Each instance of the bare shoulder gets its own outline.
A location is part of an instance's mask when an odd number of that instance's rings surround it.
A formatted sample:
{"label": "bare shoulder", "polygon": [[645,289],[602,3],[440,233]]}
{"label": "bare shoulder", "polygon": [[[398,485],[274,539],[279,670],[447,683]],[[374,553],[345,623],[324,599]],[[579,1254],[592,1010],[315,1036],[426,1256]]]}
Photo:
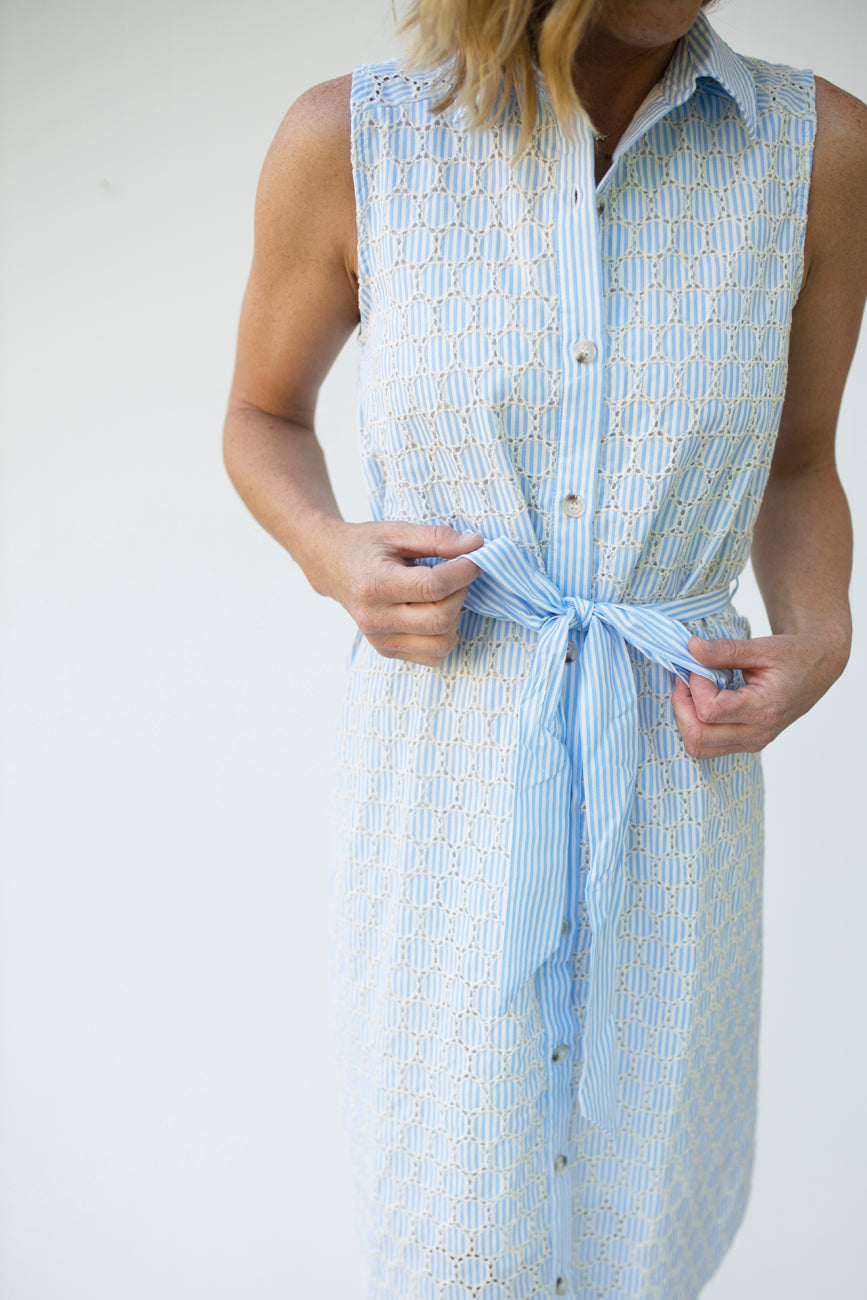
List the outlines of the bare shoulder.
{"label": "bare shoulder", "polygon": [[308,163],[321,163],[327,167],[338,167],[349,160],[350,144],[350,98],[352,73],[311,86],[300,94],[287,111],[272,142],[271,151],[278,156],[299,157]]}
{"label": "bare shoulder", "polygon": [[822,77],[815,75],[816,106],[816,134],[813,153],[806,245],[808,267],[824,254],[830,242],[851,235],[857,238],[864,226],[867,213],[867,105],[854,95]]}
{"label": "bare shoulder", "polygon": [[830,170],[841,173],[841,178],[848,173],[854,184],[864,184],[867,176],[867,105],[854,95],[817,75],[815,79],[817,127],[814,151],[814,168],[817,164],[825,171]]}
{"label": "bare shoulder", "polygon": [[[262,167],[256,202],[257,235],[267,232],[269,240],[279,237],[280,226],[297,242],[300,222],[306,218],[311,234],[330,241],[343,256],[354,274],[357,260],[354,189],[352,179],[350,101],[352,74],[347,74],[309,87],[292,103],[277,129]],[[284,225],[280,219],[287,211],[293,213],[293,221]]]}
{"label": "bare shoulder", "polygon": [[847,131],[867,139],[867,104],[851,93],[817,74],[814,76],[816,100],[818,130],[830,135]]}

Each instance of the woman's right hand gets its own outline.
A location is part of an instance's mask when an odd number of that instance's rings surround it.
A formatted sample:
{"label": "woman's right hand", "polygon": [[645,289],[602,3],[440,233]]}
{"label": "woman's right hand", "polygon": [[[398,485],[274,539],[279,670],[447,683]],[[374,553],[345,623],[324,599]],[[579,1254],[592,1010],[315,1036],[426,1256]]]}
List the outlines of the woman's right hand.
{"label": "woman's right hand", "polygon": [[[347,523],[335,520],[328,529],[328,544],[319,551],[320,562],[315,580],[308,574],[316,590],[339,601],[349,613],[365,637],[381,656],[429,666],[440,666],[457,643],[459,619],[468,586],[481,571],[468,558],[458,558],[484,544],[481,534],[462,534],[446,525],[425,526],[402,522]],[[443,562],[433,566],[413,563],[417,558],[440,557]]]}

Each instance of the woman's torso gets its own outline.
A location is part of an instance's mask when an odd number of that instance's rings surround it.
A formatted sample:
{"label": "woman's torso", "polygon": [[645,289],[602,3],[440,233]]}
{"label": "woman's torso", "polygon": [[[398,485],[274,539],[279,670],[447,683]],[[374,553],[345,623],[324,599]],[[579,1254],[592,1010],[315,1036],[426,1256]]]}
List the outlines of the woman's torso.
{"label": "woman's torso", "polygon": [[686,45],[666,72],[657,98],[632,125],[598,185],[590,126],[572,143],[549,111],[514,169],[509,160],[519,131],[516,119],[478,132],[464,129],[459,114],[439,121],[430,115],[431,88],[390,61],[357,69],[353,85],[353,164],[359,238],[362,457],[374,515],[510,537],[566,593],[615,602],[658,602],[721,587],[738,576],[746,562],[784,398],[791,313],[804,275],[807,201],[815,120],[812,75],[734,56],[718,68],[736,90],[705,74],[694,80],[701,52]]}

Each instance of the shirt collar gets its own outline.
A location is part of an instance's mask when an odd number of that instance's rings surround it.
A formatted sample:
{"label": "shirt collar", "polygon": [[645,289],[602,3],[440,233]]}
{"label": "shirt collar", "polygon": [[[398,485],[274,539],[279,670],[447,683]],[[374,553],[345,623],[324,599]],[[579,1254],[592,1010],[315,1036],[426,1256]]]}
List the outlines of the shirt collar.
{"label": "shirt collar", "polygon": [[678,46],[661,83],[661,91],[672,108],[687,101],[697,89],[699,78],[709,79],[716,82],[737,104],[749,134],[753,137],[757,131],[757,107],[755,83],[743,59],[732,50],[714,30],[704,12],[700,10],[695,21]]}

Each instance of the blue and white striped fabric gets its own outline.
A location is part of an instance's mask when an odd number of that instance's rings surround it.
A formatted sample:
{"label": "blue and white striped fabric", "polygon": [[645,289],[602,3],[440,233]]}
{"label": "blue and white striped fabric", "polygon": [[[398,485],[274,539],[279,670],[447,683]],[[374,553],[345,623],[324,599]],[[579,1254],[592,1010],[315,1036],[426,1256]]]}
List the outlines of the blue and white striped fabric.
{"label": "blue and white striped fabric", "polygon": [[731,599],[728,589],[655,605],[608,604],[562,594],[543,573],[533,568],[509,539],[501,536],[468,555],[483,571],[468,590],[467,607],[490,618],[511,620],[538,633],[537,649],[521,702],[511,848],[512,871],[508,885],[502,955],[498,977],[498,1011],[504,1014],[517,991],[557,947],[566,888],[571,762],[559,723],[569,632],[575,626],[584,634],[578,695],[579,733],[588,811],[588,834],[591,856],[585,896],[591,931],[590,969],[584,1038],[584,1069],[577,1096],[584,1116],[601,1126],[616,1127],[617,1066],[614,1009],[616,932],[623,892],[622,864],[638,766],[638,723],[635,678],[624,646],[628,643],[687,682],[694,671],[723,688],[731,684],[732,673],[702,666],[686,648],[690,634],[677,619],[707,617],[725,608]]}
{"label": "blue and white striped fabric", "polygon": [[478,131],[458,112],[435,115],[436,84],[393,60],[356,67],[352,85],[352,157],[359,245],[359,439],[372,516],[483,533],[454,651],[439,669],[382,658],[359,633],[351,646],[339,731],[336,848],[330,933],[338,1052],[355,1173],[366,1300],[694,1299],[720,1263],[744,1214],[752,1172],[762,960],[762,770],[754,753],[697,761],[686,755],[670,706],[675,674],[701,670],[686,650],[687,636],[749,636],[728,595],[746,563],[784,400],[791,315],[801,282],[815,115],[812,74],[734,54],[700,13],[597,182],[591,127],[578,119],[574,137],[555,120],[545,89],[529,150],[516,162],[517,116]]}

